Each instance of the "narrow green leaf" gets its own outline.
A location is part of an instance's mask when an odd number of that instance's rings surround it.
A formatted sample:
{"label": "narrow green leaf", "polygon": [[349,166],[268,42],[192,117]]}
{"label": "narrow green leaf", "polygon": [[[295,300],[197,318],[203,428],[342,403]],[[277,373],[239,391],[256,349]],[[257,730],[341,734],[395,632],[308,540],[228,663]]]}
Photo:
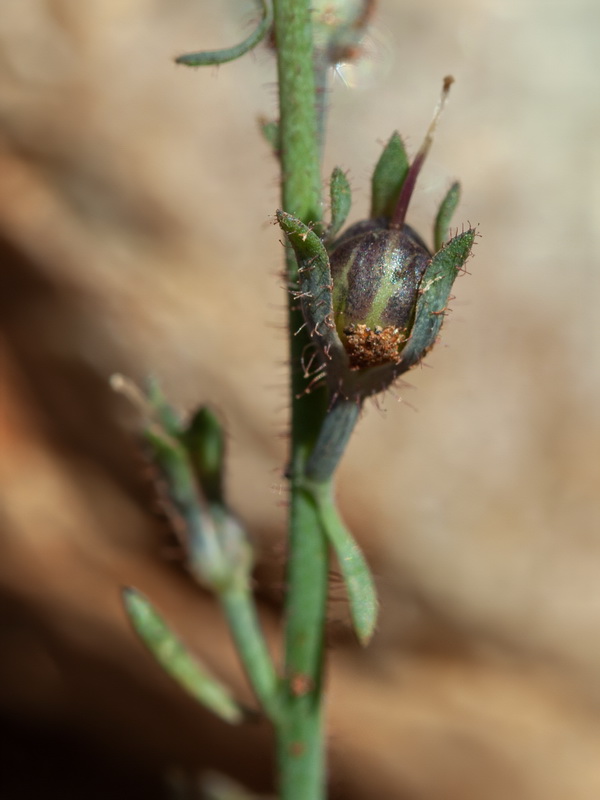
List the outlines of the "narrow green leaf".
{"label": "narrow green leaf", "polygon": [[135,631],[166,673],[200,703],[225,721],[234,724],[240,723],[244,717],[242,709],[233,698],[228,688],[211,675],[207,669],[191,656],[181,641],[169,628],[147,598],[135,589],[128,587],[122,590],[124,607]]}
{"label": "narrow green leaf", "polygon": [[330,181],[331,221],[327,234],[327,240],[332,241],[344,224],[346,220],[351,207],[351,189],[347,178],[344,172],[338,167],[335,167],[332,173]]}
{"label": "narrow green leaf", "polygon": [[266,0],[261,0],[262,12],[262,17],[257,27],[249,36],[236,46],[213,51],[203,51],[184,54],[175,59],[176,63],[192,67],[220,64],[235,60],[251,50],[259,44],[265,36],[272,25],[273,19],[273,14],[271,6]]}
{"label": "narrow green leaf", "polygon": [[345,585],[354,629],[361,644],[366,647],[373,634],[377,623],[378,603],[376,590],[371,572],[362,552],[352,536],[341,520],[334,501],[331,482],[321,484],[307,483],[307,487],[316,505],[323,531],[335,553]]}
{"label": "narrow green leaf", "polygon": [[434,243],[436,252],[442,247],[448,236],[451,219],[460,200],[461,189],[459,182],[454,182],[451,186],[441,204],[436,217],[434,225]]}
{"label": "narrow green leaf", "polygon": [[398,132],[394,132],[383,151],[376,165],[372,178],[371,218],[385,217],[389,218],[393,216],[396,203],[408,172],[409,166],[408,158],[401,138]]}
{"label": "narrow green leaf", "polygon": [[186,449],[205,498],[209,503],[214,503],[221,506],[225,505],[223,485],[224,481],[225,446],[225,435],[221,424],[216,415],[207,407],[202,407],[195,412],[180,438]]}
{"label": "narrow green leaf", "polygon": [[464,265],[471,252],[475,236],[475,230],[471,229],[453,238],[434,255],[421,280],[415,315],[415,320],[410,337],[402,353],[401,365],[406,369],[418,362],[435,342],[443,321],[444,313],[454,281],[459,271]]}

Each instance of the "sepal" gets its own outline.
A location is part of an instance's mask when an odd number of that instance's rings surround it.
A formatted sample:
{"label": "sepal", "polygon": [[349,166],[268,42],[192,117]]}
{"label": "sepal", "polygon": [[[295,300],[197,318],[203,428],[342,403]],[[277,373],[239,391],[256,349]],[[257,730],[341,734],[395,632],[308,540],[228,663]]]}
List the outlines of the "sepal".
{"label": "sepal", "polygon": [[319,236],[306,225],[291,214],[278,210],[276,216],[281,228],[286,235],[295,253],[298,264],[298,295],[307,327],[312,340],[317,346],[322,356],[327,362],[338,363],[348,362],[342,343],[337,334],[335,326],[332,301],[332,282],[329,258],[325,247]]}
{"label": "sepal", "polygon": [[475,229],[470,229],[453,238],[434,255],[422,278],[419,288],[415,314],[415,319],[410,338],[402,353],[402,371],[407,370],[421,359],[434,344],[442,324],[453,283],[470,255],[476,233]]}
{"label": "sepal", "polygon": [[409,169],[409,161],[400,134],[396,131],[392,135],[382,153],[374,169],[371,186],[371,206],[370,217],[374,219],[384,217],[388,219],[393,216],[396,204]]}
{"label": "sepal", "polygon": [[331,220],[326,236],[326,241],[329,243],[333,241],[345,223],[351,207],[351,190],[350,185],[345,173],[339,167],[335,167],[331,175],[330,184]]}
{"label": "sepal", "polygon": [[449,189],[440,206],[434,224],[434,246],[436,251],[442,247],[448,236],[450,224],[453,215],[460,200],[461,190],[459,182],[454,182]]}

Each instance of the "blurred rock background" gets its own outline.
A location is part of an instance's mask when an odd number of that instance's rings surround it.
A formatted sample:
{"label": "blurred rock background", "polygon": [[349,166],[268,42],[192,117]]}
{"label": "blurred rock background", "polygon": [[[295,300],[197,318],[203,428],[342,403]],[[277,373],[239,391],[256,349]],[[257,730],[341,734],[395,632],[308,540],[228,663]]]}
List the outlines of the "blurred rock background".
{"label": "blurred rock background", "polygon": [[[270,786],[269,732],[260,726],[230,730],[196,707],[163,676],[133,637],[120,609],[118,587],[130,583],[145,591],[220,675],[247,692],[217,608],[165,556],[165,530],[155,517],[134,442],[135,416],[108,388],[108,376],[118,370],[136,379],[155,372],[173,401],[185,410],[207,400],[221,409],[230,433],[231,499],[254,535],[260,554],[259,584],[267,627],[275,642],[281,585],[286,359],[280,237],[271,222],[278,203],[277,166],[257,131],[257,116],[275,112],[274,64],[264,48],[233,64],[196,71],[175,67],[171,59],[181,51],[229,45],[246,32],[255,16],[254,4],[240,0],[4,0],[0,9],[0,616],[0,702],[6,761],[2,769],[3,799],[162,796],[160,773],[174,768],[222,770],[265,792]],[[380,0],[365,60],[333,82],[326,166],[348,168],[355,194],[353,220],[366,214],[370,172],[384,141],[396,127],[416,152],[446,73],[457,79],[409,218],[424,233],[451,179],[461,177],[464,199],[455,218],[477,224],[481,233],[469,275],[460,279],[441,345],[394,396],[367,410],[340,472],[341,507],[375,568],[382,599],[381,626],[372,648],[360,653],[345,627],[342,594],[333,587],[329,713],[333,797],[411,800],[595,800],[600,794],[600,470],[599,263],[600,8],[590,0],[563,3],[538,0]]]}

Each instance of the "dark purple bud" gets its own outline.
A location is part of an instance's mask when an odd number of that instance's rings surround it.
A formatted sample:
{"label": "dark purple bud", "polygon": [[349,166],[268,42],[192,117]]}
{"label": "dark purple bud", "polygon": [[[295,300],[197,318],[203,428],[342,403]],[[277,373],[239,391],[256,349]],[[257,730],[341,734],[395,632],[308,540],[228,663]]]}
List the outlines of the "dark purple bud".
{"label": "dark purple bud", "polygon": [[407,340],[413,323],[419,284],[432,256],[419,235],[406,224],[401,229],[391,228],[385,220],[370,220],[351,227],[341,239],[330,256],[330,261],[333,284],[333,303],[336,328],[348,354],[351,368],[361,369],[399,361],[402,348]]}

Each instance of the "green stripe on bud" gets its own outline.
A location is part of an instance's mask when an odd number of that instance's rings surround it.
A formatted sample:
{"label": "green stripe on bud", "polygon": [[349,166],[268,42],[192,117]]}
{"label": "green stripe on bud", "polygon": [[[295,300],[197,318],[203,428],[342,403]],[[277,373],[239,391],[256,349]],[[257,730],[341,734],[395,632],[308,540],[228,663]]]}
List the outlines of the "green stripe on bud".
{"label": "green stripe on bud", "polygon": [[351,235],[352,229],[331,255],[331,269],[334,286],[333,297],[334,313],[337,331],[348,353],[351,368],[358,369],[399,362],[403,345],[407,339],[413,322],[418,286],[431,256],[418,236],[407,225],[400,229],[391,229],[382,221],[377,226],[355,236]]}

